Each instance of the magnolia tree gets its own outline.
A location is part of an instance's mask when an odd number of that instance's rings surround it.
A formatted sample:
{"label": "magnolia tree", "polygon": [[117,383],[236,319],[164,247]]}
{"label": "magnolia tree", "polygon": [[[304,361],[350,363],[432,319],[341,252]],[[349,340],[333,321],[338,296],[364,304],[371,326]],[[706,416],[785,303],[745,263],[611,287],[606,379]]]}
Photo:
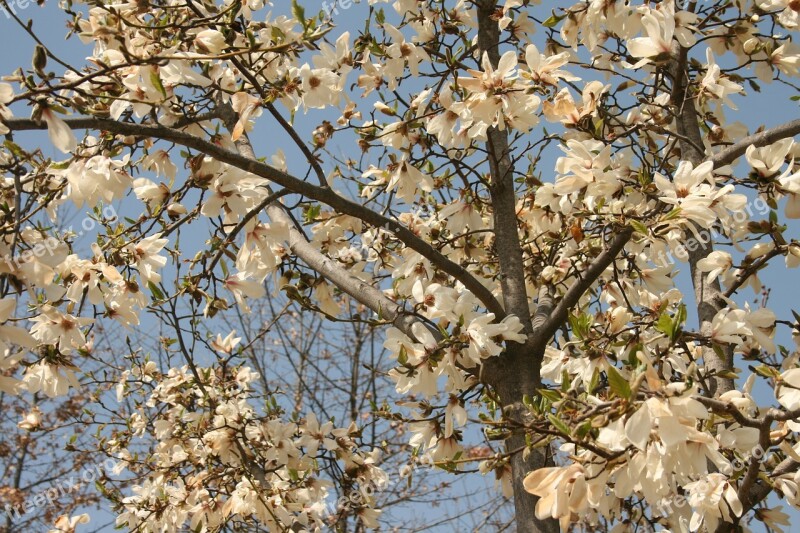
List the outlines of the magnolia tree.
{"label": "magnolia tree", "polygon": [[[102,450],[119,462],[112,473],[134,481],[113,494],[119,527],[139,531],[214,530],[245,527],[281,531],[318,530],[326,526],[326,496],[336,487],[367,487],[353,514],[356,530],[378,526],[381,511],[375,494],[395,473],[382,469],[379,450],[364,439],[364,419],[330,421],[311,399],[292,411],[265,400],[259,375],[217,313],[248,314],[270,287],[325,318],[375,326],[394,362],[388,375],[405,402],[372,410],[408,429],[409,465],[432,464],[453,472],[490,474],[514,504],[516,529],[524,533],[581,527],[588,530],[738,531],[757,521],[775,530],[788,524],[787,506],[800,507],[800,417],[799,315],[779,316],[768,307],[759,271],[800,266],[800,248],[788,219],[800,217],[799,120],[767,125],[726,121],[726,108],[779,105],[794,112],[792,78],[800,74],[800,49],[790,39],[800,23],[798,2],[788,0],[657,2],[590,1],[556,8],[530,0],[370,0],[364,3],[163,1],[133,2],[63,2],[71,34],[86,44],[86,62],[75,64],[9,9],[33,40],[32,61],[0,83],[2,194],[2,387],[7,395],[68,395],[99,362],[89,335],[103,323],[161,332],[168,369],[133,356],[127,367],[109,364],[103,373],[129,411],[108,409],[114,431],[98,432]],[[57,231],[59,218],[76,209],[93,217],[92,246],[78,252],[75,233]],[[24,130],[45,130],[61,158],[25,142]],[[478,428],[494,446],[464,447]],[[64,516],[57,527],[68,532],[88,518]],[[153,444],[142,452],[135,439],[145,437]],[[310,387],[295,394],[309,398],[320,392]]]}

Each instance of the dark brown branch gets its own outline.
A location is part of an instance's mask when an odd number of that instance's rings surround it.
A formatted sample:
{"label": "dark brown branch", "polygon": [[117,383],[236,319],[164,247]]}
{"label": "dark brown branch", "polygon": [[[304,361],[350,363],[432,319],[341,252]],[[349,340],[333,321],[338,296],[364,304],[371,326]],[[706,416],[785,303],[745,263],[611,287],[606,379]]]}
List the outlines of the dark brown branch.
{"label": "dark brown branch", "polygon": [[549,317],[534,333],[537,343],[544,347],[548,343],[559,327],[567,321],[569,312],[579,301],[583,295],[596,281],[609,265],[613,263],[621,251],[630,239],[633,233],[633,228],[626,227],[615,236],[607,249],[599,254],[592,263],[570,287],[553,310]]}
{"label": "dark brown branch", "polygon": [[[403,243],[430,261],[435,266],[459,281],[478,298],[481,303],[500,320],[507,314],[490,290],[464,268],[449,259],[400,223],[341,196],[330,189],[311,184],[269,165],[234,152],[185,132],[159,125],[128,123],[96,118],[72,118],[65,121],[70,128],[102,130],[124,135],[142,136],[164,140],[195,149],[220,161],[274,182],[293,192],[323,203],[340,213],[355,217],[373,226],[382,228],[392,233]],[[3,121],[12,131],[47,129],[46,122],[15,118]]]}

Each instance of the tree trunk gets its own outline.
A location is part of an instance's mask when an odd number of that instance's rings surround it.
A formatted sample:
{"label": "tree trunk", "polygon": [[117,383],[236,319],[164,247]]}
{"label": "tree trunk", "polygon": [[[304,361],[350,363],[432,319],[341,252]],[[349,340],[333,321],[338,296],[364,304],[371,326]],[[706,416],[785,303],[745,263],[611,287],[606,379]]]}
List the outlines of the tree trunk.
{"label": "tree trunk", "polygon": [[[533,329],[529,309],[529,297],[527,293],[522,248],[520,243],[516,209],[516,197],[507,131],[489,128],[486,148],[490,171],[490,191],[494,220],[495,248],[500,266],[503,303],[506,313],[516,315],[523,325],[523,332],[529,336],[527,344],[508,343],[506,351],[498,358],[487,364],[486,373],[500,396],[506,418],[524,424],[529,417],[527,408],[523,404],[523,396],[535,397],[540,386],[540,367],[542,359],[533,352]],[[524,490],[523,480],[530,471],[543,467],[547,460],[547,447],[535,449],[528,454],[522,452],[526,445],[526,431],[518,430],[506,442],[507,452],[511,453],[516,528],[519,533],[556,533],[559,529],[555,520],[538,520],[535,515],[536,497]],[[498,25],[496,0],[483,0],[476,2],[478,10],[478,46],[481,56],[486,52],[492,65],[496,67],[500,59],[499,46],[500,34]]]}
{"label": "tree trunk", "polygon": [[[706,159],[706,154],[702,151],[703,145],[698,116],[694,101],[689,91],[689,80],[686,71],[687,49],[680,47],[672,64],[671,73],[673,84],[671,98],[672,105],[676,112],[676,123],[678,132],[681,136],[679,143],[682,159],[690,162],[696,167]],[[688,261],[695,295],[700,331],[702,335],[710,337],[712,330],[712,322],[715,315],[723,307],[724,302],[721,298],[721,287],[718,278],[708,282],[704,273],[699,270],[698,263],[713,251],[713,245],[710,239],[696,239],[697,247],[689,247]],[[708,372],[713,374],[733,369],[733,355],[730,346],[724,346],[721,356],[710,350],[705,357],[705,367]],[[714,376],[708,382],[710,390],[706,391],[709,397],[717,397],[723,393],[734,389],[734,380],[729,378]],[[698,231],[704,231],[698,227]]]}
{"label": "tree trunk", "polygon": [[[511,453],[512,481],[514,497],[516,530],[520,533],[559,533],[559,523],[552,519],[538,519],[535,514],[535,508],[539,498],[524,490],[523,481],[528,473],[546,466],[550,460],[549,453],[549,445],[532,449],[528,455],[522,452],[527,444],[525,431],[514,431],[505,443],[507,453]],[[540,385],[538,369],[531,364],[534,359],[526,346],[517,345],[502,356],[502,374],[496,387],[504,407],[505,417],[509,420],[523,424],[530,419],[528,408],[523,404],[523,396],[534,397]]]}

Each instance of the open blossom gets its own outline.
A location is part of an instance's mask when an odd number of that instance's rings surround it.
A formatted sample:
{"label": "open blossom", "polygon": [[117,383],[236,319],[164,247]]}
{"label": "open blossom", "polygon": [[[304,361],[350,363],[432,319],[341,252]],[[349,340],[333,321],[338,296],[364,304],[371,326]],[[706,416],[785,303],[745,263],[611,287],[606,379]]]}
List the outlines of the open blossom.
{"label": "open blossom", "polygon": [[757,517],[770,529],[779,533],[784,533],[785,530],[779,526],[791,526],[790,516],[782,511],[783,507],[780,505],[774,508],[768,508],[764,507],[760,508],[755,511]]}
{"label": "open blossom", "polygon": [[419,67],[422,62],[430,61],[430,58],[423,48],[407,41],[403,35],[397,28],[390,24],[384,24],[383,28],[391,39],[389,46],[385,49],[389,59],[387,60],[385,72],[387,76],[398,78],[402,76],[406,64],[413,75],[419,76]]}
{"label": "open blossom", "polygon": [[780,168],[785,164],[785,160],[791,149],[794,143],[793,139],[788,138],[764,147],[757,147],[753,145],[748,146],[745,153],[747,161],[756,173],[763,178],[769,178],[779,173]]}
{"label": "open blossom", "polygon": [[157,176],[165,176],[171,183],[175,180],[177,173],[177,166],[172,160],[170,153],[165,150],[157,150],[152,152],[144,159],[143,164],[145,168],[155,171]]}
{"label": "open blossom", "polygon": [[42,362],[27,368],[23,380],[24,385],[30,394],[34,394],[38,392],[44,393],[47,397],[51,398],[66,395],[70,387],[79,388],[80,386],[73,368]]}
{"label": "open blossom", "polygon": [[546,119],[552,122],[560,122],[567,126],[573,126],[579,124],[585,117],[594,115],[601,97],[610,87],[597,80],[593,80],[585,85],[581,97],[582,101],[580,105],[576,104],[569,89],[565,87],[559,91],[552,102],[549,100],[545,100],[542,106]]}
{"label": "open blossom", "polygon": [[246,302],[246,298],[260,298],[267,294],[263,284],[254,280],[247,279],[247,275],[243,273],[238,273],[225,279],[224,286],[231,291],[238,305],[242,308],[244,312],[249,312],[250,309]]}
{"label": "open blossom", "polygon": [[708,272],[707,278],[707,282],[710,283],[718,277],[731,269],[733,265],[733,261],[731,255],[726,252],[717,250],[712,252],[705,258],[698,262],[698,268],[703,272]]}
{"label": "open blossom", "polygon": [[716,342],[725,344],[730,343],[738,346],[743,343],[743,336],[749,332],[744,319],[744,312],[740,310],[726,308],[719,311],[715,316],[712,322],[712,327],[711,338]]}
{"label": "open blossom", "polygon": [[74,349],[83,347],[86,341],[81,328],[86,325],[93,323],[93,319],[89,318],[79,317],[64,313],[49,305],[45,305],[40,308],[40,314],[30,319],[34,324],[31,329],[31,334],[39,343],[55,345],[61,353],[68,353]]}
{"label": "open blossom", "polygon": [[729,483],[725,475],[718,473],[712,473],[701,479],[687,484],[683,487],[689,492],[688,502],[692,507],[693,513],[690,525],[690,531],[698,531],[702,525],[708,531],[714,531],[721,520],[731,522],[733,518],[741,516],[743,511],[742,504],[737,495],[736,488]]}
{"label": "open blossom", "polygon": [[494,338],[522,343],[527,339],[522,332],[522,325],[517,317],[513,316],[506,317],[501,323],[493,323],[495,316],[491,313],[478,316],[471,320],[467,328],[467,334],[470,340],[468,352],[473,361],[478,362],[487,357],[499,355],[503,348]]}
{"label": "open blossom", "polygon": [[338,105],[341,99],[341,85],[343,81],[338,74],[329,69],[323,68],[316,68],[312,69],[307,63],[298,70],[297,74],[301,78],[302,90],[302,102],[305,108],[323,109],[328,106],[334,106]]}
{"label": "open blossom", "polygon": [[159,283],[161,276],[159,270],[166,265],[167,259],[165,256],[159,255],[169,241],[165,238],[161,238],[161,233],[156,233],[137,242],[129,244],[126,249],[135,263],[138,271],[140,275],[145,282]]}
{"label": "open blossom", "polygon": [[239,337],[235,337],[235,331],[232,331],[223,339],[219,333],[215,339],[210,344],[211,347],[219,352],[227,354],[231,354],[242,339]]}
{"label": "open blossom", "polygon": [[453,397],[452,396],[445,409],[445,430],[444,434],[445,438],[452,436],[454,428],[465,425],[467,421],[467,412],[461,404],[461,401]]}
{"label": "open blossom", "polygon": [[586,513],[591,503],[591,497],[588,487],[587,474],[582,465],[575,463],[567,467],[554,467],[542,468],[528,474],[524,480],[525,491],[540,497],[536,505],[536,517],[541,518],[551,518],[560,519],[562,530],[568,526],[571,513],[581,514]]}
{"label": "open blossom", "polygon": [[369,185],[373,186],[386,184],[385,185],[387,191],[396,191],[398,197],[409,203],[413,202],[419,190],[429,192],[433,190],[433,181],[431,177],[421,171],[408,161],[404,160],[395,165],[394,169],[390,171],[379,169],[374,167],[364,172],[363,177],[377,176],[379,178]]}
{"label": "open blossom", "polygon": [[669,17],[660,16],[655,12],[650,11],[642,16],[641,23],[647,36],[631,39],[627,42],[628,50],[633,57],[640,58],[653,58],[671,53],[674,30],[674,19],[669,19]]}
{"label": "open blossom", "polygon": [[75,533],[79,524],[86,524],[90,522],[90,517],[87,513],[75,516],[63,515],[57,518],[55,522],[55,529],[48,530],[48,533]]}
{"label": "open blossom", "polygon": [[712,171],[714,163],[707,161],[695,167],[691,162],[681,161],[671,181],[656,172],[654,179],[656,185],[662,194],[661,201],[681,208],[680,216],[696,223],[705,228],[710,228],[717,219],[717,215],[712,206],[719,197],[730,191],[732,187],[717,189],[711,185],[713,181]]}
{"label": "open blossom", "polygon": [[531,81],[537,81],[549,85],[558,85],[559,80],[572,81],[577,81],[581,79],[559,68],[569,63],[569,53],[567,52],[551,55],[542,54],[535,45],[531,44],[527,46],[525,53],[526,63],[529,69],[529,73],[523,72],[523,76],[530,76]]}
{"label": "open blossom", "polygon": [[701,82],[701,89],[708,97],[720,100],[733,110],[737,109],[728,96],[732,94],[738,94],[743,91],[743,87],[737,83],[731,81],[728,77],[721,74],[721,70],[719,66],[716,62],[710,47],[707,51],[707,58],[706,73]]}
{"label": "open blossom", "polygon": [[781,382],[780,387],[776,389],[776,396],[779,403],[786,408],[790,410],[794,410],[800,408],[800,368],[793,368],[781,374]]}
{"label": "open blossom", "polygon": [[231,134],[231,138],[235,141],[241,137],[246,131],[253,127],[249,120],[251,118],[256,118],[261,115],[262,111],[261,105],[262,103],[260,99],[245,92],[238,92],[231,97],[231,102],[232,108],[238,113],[238,120]]}
{"label": "open blossom", "polygon": [[162,205],[168,198],[170,194],[169,188],[165,184],[161,183],[157,184],[146,178],[136,178],[133,182],[134,193],[138,198],[147,204],[156,207]]}
{"label": "open blossom", "polygon": [[757,0],[756,3],[761,10],[768,11],[774,11],[781,10],[778,18],[778,22],[785,27],[790,29],[794,29],[800,26],[800,9],[793,0]]}
{"label": "open blossom", "polygon": [[482,55],[482,71],[470,69],[468,71],[473,77],[459,78],[459,84],[471,92],[465,103],[474,120],[504,130],[507,125],[523,131],[529,130],[538,120],[535,113],[541,102],[537,96],[525,94],[518,85],[517,56],[514,51],[504,53],[495,69],[492,65],[487,54]]}
{"label": "open blossom", "polygon": [[565,152],[565,156],[559,157],[556,163],[556,169],[559,175],[555,184],[555,193],[563,195],[578,191],[590,185],[589,195],[604,195],[614,193],[620,186],[616,177],[606,170],[611,167],[610,147],[598,141],[580,141],[571,139],[567,141],[567,146],[560,148]]}

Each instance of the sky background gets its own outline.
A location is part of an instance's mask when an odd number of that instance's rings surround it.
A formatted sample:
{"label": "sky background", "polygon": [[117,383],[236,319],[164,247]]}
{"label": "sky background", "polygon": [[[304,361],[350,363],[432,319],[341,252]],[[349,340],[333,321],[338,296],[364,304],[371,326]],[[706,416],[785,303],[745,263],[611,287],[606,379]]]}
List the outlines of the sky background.
{"label": "sky background", "polygon": [[[76,37],[66,41],[65,17],[54,2],[48,1],[44,8],[32,3],[21,3],[14,9],[22,20],[33,20],[33,29],[49,47],[60,55],[78,64],[91,53],[91,45],[83,45]],[[752,103],[741,97],[733,99],[739,106],[739,111],[725,111],[729,121],[740,121],[748,125],[752,131],[759,125],[771,126],[799,117],[798,104],[789,100],[794,93],[790,88],[776,84],[764,87],[765,94],[754,94]],[[8,74],[20,67],[29,70],[33,44],[32,39],[4,11],[0,10],[0,74]],[[761,279],[773,289],[768,304],[780,318],[790,317],[790,309],[800,309],[800,281],[798,270],[788,271],[778,259],[772,267],[762,272]],[[334,37],[346,29],[356,32],[363,27],[366,5],[360,4],[334,14],[334,20],[341,29],[332,33]],[[24,133],[17,136],[19,144],[39,143],[45,154],[57,159],[64,158],[46,140],[41,133]],[[319,114],[306,116],[299,110],[295,123],[302,139],[310,139],[313,130],[322,118]],[[290,143],[280,143],[285,151],[289,168],[305,168],[304,158]],[[275,140],[263,126],[254,130],[253,139],[255,147],[275,145]],[[678,279],[679,286],[687,295],[687,303],[691,309],[691,292],[688,288],[688,265]],[[544,175],[546,180],[556,155],[552,151],[543,161]],[[91,510],[94,526],[110,518],[109,514]],[[779,328],[778,343],[792,347],[785,328]],[[772,401],[771,391],[757,390],[757,399],[762,403]],[[793,239],[800,237],[800,228],[793,222],[786,236]],[[309,13],[324,7],[305,0],[304,5]],[[288,10],[289,1],[278,0],[276,11]],[[761,298],[749,291],[743,294],[752,302]],[[418,508],[415,513],[436,513],[434,509]],[[795,522],[800,524],[800,513],[792,511]],[[542,48],[538,39],[545,34],[541,32],[532,40]],[[16,107],[16,116],[26,116],[25,111]],[[342,150],[352,152],[352,147],[343,146]],[[273,153],[258,153],[268,156]]]}

